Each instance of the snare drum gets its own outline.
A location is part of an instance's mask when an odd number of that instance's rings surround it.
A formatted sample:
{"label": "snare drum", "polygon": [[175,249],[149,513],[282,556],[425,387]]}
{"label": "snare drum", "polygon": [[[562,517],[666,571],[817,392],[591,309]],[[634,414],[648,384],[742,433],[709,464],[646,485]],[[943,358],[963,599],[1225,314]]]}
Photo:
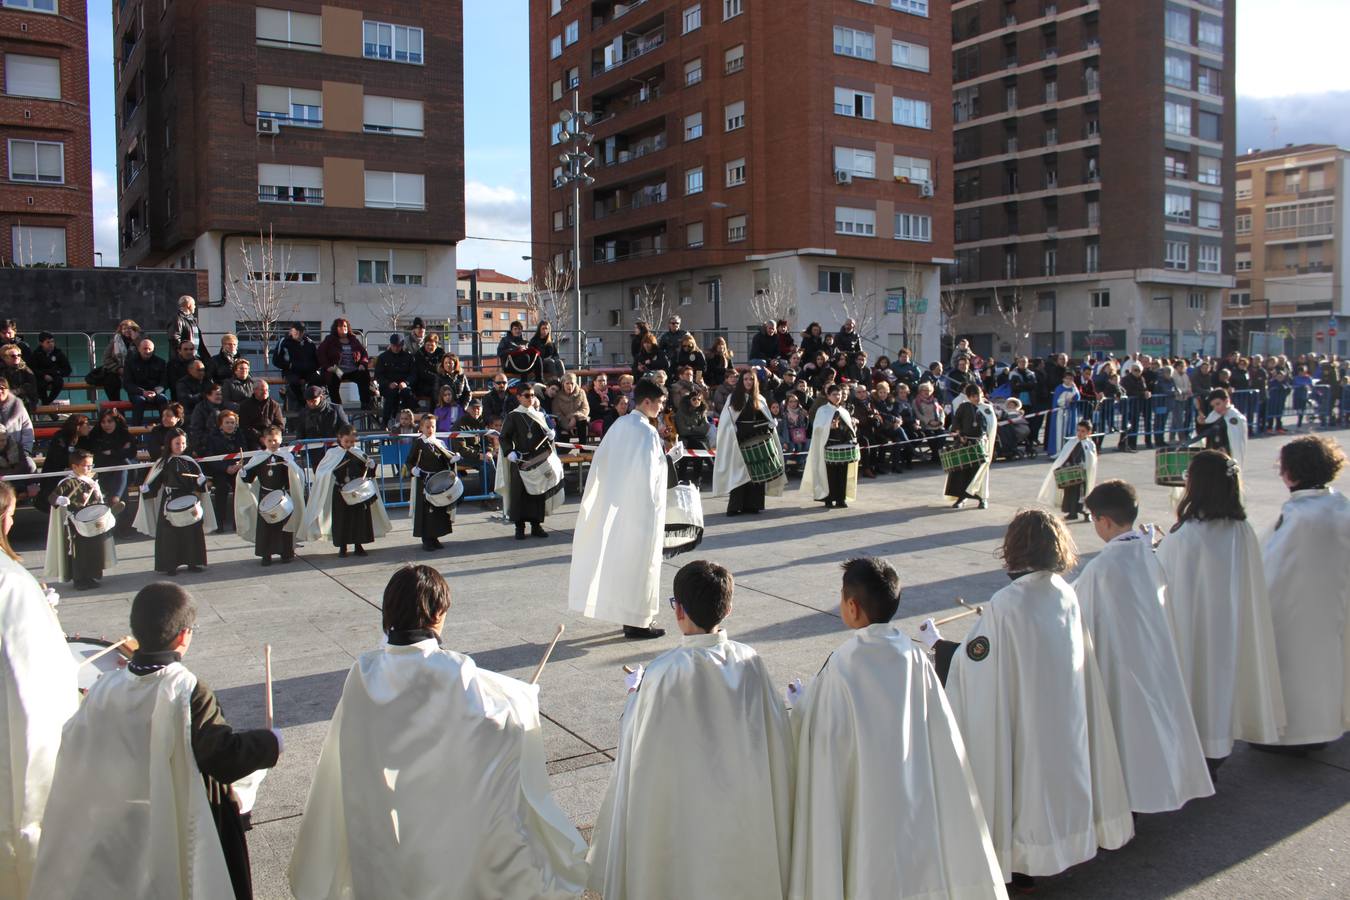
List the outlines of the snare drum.
{"label": "snare drum", "polygon": [[857,443],[841,444],[825,446],[824,451],[824,457],[826,465],[842,465],[854,463],[860,461],[860,449]]}
{"label": "snare drum", "polygon": [[784,461],[771,435],[767,434],[739,444],[739,448],[751,481],[755,483],[767,483],[775,480],[784,474]]}
{"label": "snare drum", "polygon": [[1186,473],[1192,460],[1201,450],[1196,447],[1158,449],[1155,459],[1155,484],[1170,487],[1184,487]]}
{"label": "snare drum", "polygon": [[1085,485],[1087,478],[1086,466],[1070,465],[1055,469],[1055,483],[1059,489]]}
{"label": "snare drum", "polygon": [[113,530],[116,524],[116,518],[108,506],[101,504],[92,504],[70,514],[70,521],[77,533],[81,536],[87,538],[97,538]]}
{"label": "snare drum", "polygon": [[969,468],[977,468],[985,464],[986,458],[984,447],[978,443],[971,443],[941,451],[940,460],[944,472],[958,471]]}
{"label": "snare drum", "polygon": [[704,532],[704,518],[698,489],[688,482],[682,482],[667,490],[666,514],[664,526],[663,555],[668,558],[695,549],[701,542]]}
{"label": "snare drum", "polygon": [[114,642],[98,638],[66,635],[68,647],[77,667],[77,677],[78,687],[81,693],[87,693],[102,675],[117,671],[120,663],[131,657],[124,647],[113,653],[109,653],[87,665],[81,665],[85,660],[111,647]]}
{"label": "snare drum", "polygon": [[426,500],[430,505],[437,507],[447,507],[452,505],[460,499],[464,492],[463,482],[458,478],[456,473],[452,468],[429,475],[423,483],[423,493]]}
{"label": "snare drum", "polygon": [[263,496],[258,506],[259,516],[267,523],[274,526],[282,524],[288,520],[294,511],[294,504],[288,493],[284,490],[276,489],[269,492]]}
{"label": "snare drum", "polygon": [[178,527],[189,527],[202,521],[204,517],[204,512],[199,500],[195,495],[187,494],[170,499],[164,505],[164,515],[169,524]]}
{"label": "snare drum", "polygon": [[377,486],[373,480],[368,478],[357,478],[347,482],[341,487],[340,492],[343,501],[350,506],[359,506],[374,500],[378,492]]}

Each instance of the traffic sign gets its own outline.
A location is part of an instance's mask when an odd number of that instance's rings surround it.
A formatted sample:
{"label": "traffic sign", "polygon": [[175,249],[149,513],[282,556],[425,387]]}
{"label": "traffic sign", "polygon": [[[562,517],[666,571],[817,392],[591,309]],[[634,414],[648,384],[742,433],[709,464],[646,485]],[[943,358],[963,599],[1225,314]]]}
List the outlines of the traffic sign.
{"label": "traffic sign", "polygon": [[1333,337],[1337,336],[1338,330],[1334,326],[1328,330],[1328,334]]}
{"label": "traffic sign", "polygon": [[1318,330],[1315,335],[1316,340],[1320,341],[1324,339],[1325,335],[1323,331]]}

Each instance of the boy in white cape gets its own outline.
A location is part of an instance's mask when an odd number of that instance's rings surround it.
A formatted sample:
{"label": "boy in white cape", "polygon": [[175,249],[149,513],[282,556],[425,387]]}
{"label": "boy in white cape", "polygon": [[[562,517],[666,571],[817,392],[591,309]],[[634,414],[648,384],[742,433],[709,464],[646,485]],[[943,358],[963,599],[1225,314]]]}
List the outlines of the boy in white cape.
{"label": "boy in white cape", "polygon": [[[245,541],[253,544],[262,566],[269,566],[274,553],[285,563],[295,558],[295,536],[301,529],[305,520],[304,475],[289,449],[282,447],[282,430],[275,425],[265,429],[261,436],[263,451],[254,453],[243,465],[237,475],[234,496],[236,533]],[[293,505],[293,511],[285,521],[276,526],[266,522],[259,514],[259,505],[263,497],[274,490],[286,491]]]}
{"label": "boy in white cape", "polygon": [[[1038,496],[1038,502],[1049,505],[1057,496],[1060,509],[1070,521],[1078,519],[1082,512],[1083,498],[1093,490],[1096,482],[1098,458],[1096,445],[1092,438],[1092,424],[1089,419],[1078,422],[1076,436],[1064,442],[1043,481]],[[1061,488],[1057,483],[1056,472],[1065,466],[1081,466],[1085,469],[1086,483]]]}
{"label": "boy in white cape", "polygon": [[815,413],[807,458],[799,488],[801,495],[810,495],[813,500],[825,502],[827,508],[847,508],[847,502],[857,500],[858,461],[840,464],[827,463],[825,449],[833,443],[848,443],[847,438],[851,435],[856,445],[856,429],[849,411],[842,406],[844,386],[832,382],[826,389],[827,400]]}
{"label": "boy in white cape", "polygon": [[890,622],[900,603],[899,577],[882,559],[863,558],[846,561],[840,598],[840,617],[856,633],[833,653],[809,685],[793,682],[788,695],[798,732],[791,889],[792,900],[845,900],[849,898],[1003,898],[1007,896],[962,737],[932,665],[917,644]]}
{"label": "boy in white cape", "polygon": [[357,447],[357,430],[348,423],[338,428],[338,446],[328,449],[315,470],[313,485],[306,508],[300,539],[310,541],[328,540],[339,547],[339,556],[345,558],[347,554],[346,543],[354,543],[357,556],[367,555],[361,544],[382,537],[392,528],[379,490],[370,503],[348,508],[339,493],[344,482],[364,475],[374,470],[376,464]]}
{"label": "boy in white cape", "polygon": [[449,586],[435,568],[407,564],[394,574],[384,590],[382,616],[386,645],[362,655],[350,671],[324,743],[289,867],[289,886],[297,900],[413,900],[577,897],[585,887],[585,842],[550,795],[539,712],[539,687],[478,668],[468,656],[441,648],[440,637],[451,600]]}
{"label": "boy in white cape", "polygon": [[[743,900],[781,900],[787,891],[791,849],[793,753],[790,722],[763,662],[752,648],[729,639],[721,624],[732,610],[733,576],[723,567],[701,560],[685,564],[675,576],[673,604],[683,643],[627,676],[630,690],[623,718],[616,762],[592,837],[590,887],[607,898],[652,898],[733,897]],[[672,848],[695,865],[678,864],[672,861]]]}
{"label": "boy in white cape", "polygon": [[1148,535],[1133,527],[1138,514],[1138,497],[1133,486],[1115,479],[1097,486],[1085,499],[1097,534],[1107,544],[1073,582],[1086,628],[1094,646],[1112,718],[1133,812],[1154,813],[1176,810],[1190,800],[1214,794],[1166,615],[1166,579]]}

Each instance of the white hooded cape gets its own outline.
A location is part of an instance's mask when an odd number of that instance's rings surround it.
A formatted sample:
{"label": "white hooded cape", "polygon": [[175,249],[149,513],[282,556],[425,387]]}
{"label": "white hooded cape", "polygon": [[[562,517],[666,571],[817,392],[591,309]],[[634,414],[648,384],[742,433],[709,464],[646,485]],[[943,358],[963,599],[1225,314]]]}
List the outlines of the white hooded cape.
{"label": "white hooded cape", "polygon": [[[306,505],[304,524],[298,538],[304,541],[330,540],[332,532],[332,502],[346,502],[334,497],[334,471],[348,451],[362,459],[366,459],[366,455],[354,446],[350,451],[338,446],[328,449],[315,471],[313,486],[309,501]],[[370,506],[374,538],[379,539],[389,532],[392,527],[379,491]]]}
{"label": "white hooded cape", "polygon": [[76,667],[58,621],[37,582],[21,564],[0,553],[0,781],[6,788],[0,792],[0,897],[27,898],[42,833],[42,824],[63,728],[78,706]]}
{"label": "white hooded cape", "polygon": [[1330,488],[1294,491],[1283,506],[1280,523],[1264,544],[1263,561],[1274,625],[1277,654],[1288,722],[1282,741],[1291,745],[1334,741],[1350,728],[1350,499]]}
{"label": "white hooded cape", "polygon": [[1258,541],[1249,522],[1235,520],[1191,521],[1164,538],[1157,552],[1168,583],[1168,619],[1205,756],[1214,759],[1228,757],[1235,739],[1264,743],[1277,743],[1286,721],[1271,611]]}
{"label": "white hooded cape", "polygon": [[667,470],[661,439],[642,412],[635,411],[617,420],[604,435],[595,453],[575,525],[569,581],[569,608],[587,617],[619,624],[649,626],[659,609],[659,586],[664,532]]}
{"label": "white hooded cape", "polygon": [[[152,497],[147,497],[143,490],[138,494],[139,498],[137,512],[133,523],[136,531],[153,538],[157,531],[164,494],[161,489]],[[204,516],[202,524],[206,533],[212,533],[217,526],[213,503],[204,486],[194,492],[202,506]],[[162,458],[151,467],[143,484],[158,476],[163,468],[164,459]],[[197,465],[200,473],[200,465],[190,457],[185,457]]]}
{"label": "white hooded cape", "polygon": [[791,892],[792,900],[845,900],[849,898],[1005,898],[1004,886],[961,735],[935,672],[920,648],[893,624],[868,625],[835,651],[810,685],[793,718],[800,718]]}
{"label": "white hooded cape", "polygon": [[1086,482],[1082,489],[1081,497],[1085,497],[1095,487],[1098,459],[1096,444],[1092,439],[1082,441],[1075,435],[1064,443],[1046,474],[1037,497],[1040,503],[1058,505],[1062,500],[1063,491],[1056,484],[1055,473],[1067,460],[1074,447],[1081,443],[1084,450],[1084,466],[1086,470]]}
{"label": "white hooded cape", "polygon": [[195,900],[233,900],[234,894],[202,777],[192,752],[190,699],[197,678],[178,662],[157,672],[137,677],[125,669],[102,675],[64,731],[48,804],[31,897],[46,900],[82,900],[93,897],[179,898]]}
{"label": "white hooded cape", "polygon": [[[65,551],[68,545],[70,524],[68,520],[67,507],[51,507],[48,512],[47,542],[44,559],[44,577],[52,581],[61,582],[70,581],[72,576],[69,567],[69,559]],[[117,561],[114,539],[108,538],[107,562],[111,565],[115,565]],[[96,491],[97,503],[103,503],[101,491]],[[88,479],[97,489],[97,482],[92,477]],[[72,474],[66,478],[83,478]],[[62,479],[58,486],[66,480]]]}
{"label": "white hooded cape", "polygon": [[[761,658],[750,647],[728,640],[724,632],[683,636],[681,646],[657,657],[646,670],[639,690],[629,695],[623,718],[617,758],[592,837],[590,887],[607,898],[735,897],[739,900],[781,900],[786,891],[790,868],[793,760],[791,728],[783,703]],[[672,852],[695,865],[674,863]]]}
{"label": "white hooded cape", "polygon": [[493,900],[516,897],[557,898],[578,896],[585,885],[585,842],[550,795],[538,704],[538,687],[478,668],[472,659],[426,640],[406,646],[388,645],[362,655],[350,671],[324,743],[288,871],[290,888],[297,900],[341,900],[369,898]]}
{"label": "white hooded cape", "polygon": [[[989,490],[990,471],[995,455],[997,443],[997,416],[991,404],[985,399],[980,402],[979,411],[985,419],[985,434],[981,441],[985,454],[985,460],[966,488],[967,493],[988,501],[990,497]],[[959,406],[970,401],[963,395],[958,395],[952,404],[953,415]],[[957,499],[950,496],[946,499]]]}
{"label": "white hooded cape", "polygon": [[1141,814],[1176,810],[1190,800],[1214,794],[1165,611],[1167,581],[1147,536],[1133,531],[1110,541],[1073,582],[1087,631],[1091,636],[1111,713],[1132,810]]}
{"label": "white hooded cape", "polygon": [[234,497],[234,505],[236,532],[240,538],[251,544],[255,541],[258,505],[262,497],[262,486],[256,478],[251,485],[243,481],[244,473],[262,464],[273,455],[285,459],[289,477],[288,493],[294,506],[293,512],[283,527],[284,531],[294,534],[299,532],[305,520],[304,475],[289,449],[282,447],[275,452],[263,450],[252,456],[237,473]]}
{"label": "white hooded cape", "polygon": [[1093,857],[1099,848],[1117,849],[1133,836],[1132,814],[1107,701],[1089,636],[1084,630],[1074,589],[1058,575],[1043,571],[1026,574],[995,594],[953,658],[945,689],[969,750],[972,768],[1005,882],[1015,872],[1033,876],[1054,874]]}
{"label": "white hooded cape", "polygon": [[[740,416],[728,399],[722,410],[717,429],[712,487],[712,497],[727,496],[735,489],[750,482],[750,476],[739,447],[736,435],[736,424]],[[786,474],[765,484],[766,496],[781,496],[786,482]],[[776,429],[769,436],[777,449],[779,458],[783,458],[783,450]],[[759,409],[768,421],[773,421],[767,402],[761,396]]]}
{"label": "white hooded cape", "polygon": [[[1230,406],[1227,412],[1223,414],[1231,456],[1241,469],[1245,466],[1245,456],[1248,434],[1248,422],[1244,415],[1235,407]],[[1216,422],[1220,417],[1219,413],[1211,411],[1204,420],[1206,424]],[[1203,444],[1203,437],[1194,443]]]}
{"label": "white hooded cape", "polygon": [[[830,428],[834,415],[838,414],[842,422],[851,427],[855,427],[851,416],[847,409],[826,402],[817,410],[813,423],[811,438],[799,488],[800,493],[817,501],[823,501],[829,493],[825,464],[824,450],[829,441]],[[849,464],[845,490],[845,501],[855,501],[857,493],[858,462]]]}

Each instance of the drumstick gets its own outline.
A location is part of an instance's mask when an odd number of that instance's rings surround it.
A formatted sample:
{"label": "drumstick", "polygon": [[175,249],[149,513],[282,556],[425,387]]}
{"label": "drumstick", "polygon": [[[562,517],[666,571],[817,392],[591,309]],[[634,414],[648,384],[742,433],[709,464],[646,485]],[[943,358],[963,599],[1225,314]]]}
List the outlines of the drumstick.
{"label": "drumstick", "polygon": [[130,635],[114,644],[84,659],[77,668],[90,664],[103,657],[117,650],[130,640]]}
{"label": "drumstick", "polygon": [[971,608],[958,613],[933,622],[935,627],[944,625],[967,617],[971,615],[983,614],[979,608]]}
{"label": "drumstick", "polygon": [[265,691],[265,727],[269,729],[273,728],[274,717],[273,702],[273,686],[270,644],[264,645]]}
{"label": "drumstick", "polygon": [[555,634],[528,683],[532,685],[537,683],[540,676],[557,643],[564,631],[564,625],[560,623],[557,627]]}
{"label": "drumstick", "polygon": [[966,609],[974,612],[977,614],[982,615],[982,607],[969,604],[962,598],[957,597],[954,601],[959,605],[965,607]]}

